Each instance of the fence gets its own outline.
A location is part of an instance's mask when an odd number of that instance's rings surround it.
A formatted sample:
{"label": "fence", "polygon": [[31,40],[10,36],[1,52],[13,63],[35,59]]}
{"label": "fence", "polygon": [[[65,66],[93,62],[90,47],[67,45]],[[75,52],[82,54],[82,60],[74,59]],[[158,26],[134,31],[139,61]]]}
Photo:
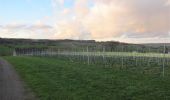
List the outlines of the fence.
{"label": "fence", "polygon": [[104,47],[102,51],[94,50],[95,49],[91,50],[88,46],[86,49],[80,50],[72,50],[54,49],[53,48],[47,49],[36,49],[38,48],[30,49],[32,48],[24,49],[15,49],[13,53],[13,56],[46,56],[57,57],[61,59],[67,59],[71,61],[75,61],[83,63],[87,63],[88,65],[93,64],[98,64],[102,65],[106,67],[112,67],[123,70],[123,69],[128,70],[135,71],[133,70],[138,70],[143,73],[149,73],[156,74],[164,76],[165,74],[165,70],[170,64],[170,54],[164,52],[162,53],[157,53],[151,52],[148,48],[148,52],[144,52],[146,53],[135,51],[131,52],[127,51],[122,47],[122,51],[106,51]]}

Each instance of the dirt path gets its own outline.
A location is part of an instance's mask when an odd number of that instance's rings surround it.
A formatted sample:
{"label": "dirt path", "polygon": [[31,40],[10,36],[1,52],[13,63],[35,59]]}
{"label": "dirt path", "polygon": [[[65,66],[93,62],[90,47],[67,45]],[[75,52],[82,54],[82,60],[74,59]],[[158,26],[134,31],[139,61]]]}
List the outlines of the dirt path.
{"label": "dirt path", "polygon": [[30,95],[32,94],[28,92],[24,87],[23,83],[20,79],[13,67],[6,61],[1,58],[0,59],[0,100],[35,100],[33,95]]}

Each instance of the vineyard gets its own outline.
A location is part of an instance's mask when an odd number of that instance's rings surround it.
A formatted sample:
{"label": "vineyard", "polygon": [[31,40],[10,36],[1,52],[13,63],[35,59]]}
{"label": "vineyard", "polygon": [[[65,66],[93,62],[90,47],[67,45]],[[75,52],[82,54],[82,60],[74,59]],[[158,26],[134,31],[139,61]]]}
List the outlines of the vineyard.
{"label": "vineyard", "polygon": [[[16,57],[3,57],[13,65],[19,74],[22,78],[41,100],[100,100],[170,100],[169,92],[170,88],[169,86],[170,82],[168,74],[170,71],[167,66],[164,78],[159,76],[163,74],[161,73],[162,64],[157,70],[154,64],[149,66],[145,63],[140,62],[137,66],[131,66],[130,63],[134,61],[125,61],[129,64],[127,65],[124,62],[124,67],[129,66],[128,68],[122,68],[120,63],[122,58],[113,60],[115,60],[112,67],[105,64],[97,64],[91,63],[89,64],[78,61],[73,61],[69,60],[62,56],[57,57],[41,56],[43,57],[22,56]],[[140,73],[144,68],[146,73]],[[99,63],[103,63],[100,60]]]}
{"label": "vineyard", "polygon": [[170,54],[166,52],[166,48],[165,46],[163,50],[158,49],[157,51],[159,52],[153,52],[148,49],[149,50],[144,52],[140,52],[143,51],[138,49],[135,51],[128,51],[123,49],[124,48],[123,46],[121,52],[120,50],[114,51],[109,51],[104,48],[101,50],[96,49],[87,47],[88,48],[76,50],[72,49],[71,50],[63,49],[55,49],[51,48],[45,49],[38,48],[30,49],[31,48],[23,49],[15,49],[13,53],[13,56],[41,56],[57,58],[67,60],[74,62],[79,62],[84,64],[93,65],[91,64],[103,65],[104,67],[113,68],[118,70],[122,70],[137,71],[143,74],[151,74],[163,76],[166,74],[167,76],[166,69],[170,64]]}
{"label": "vineyard", "polygon": [[18,44],[18,46],[9,45],[7,46],[5,45],[1,46],[1,55],[6,55],[2,57],[12,65],[13,65],[17,72],[28,86],[35,94],[41,100],[104,100],[169,100],[170,98],[169,94],[170,86],[169,88],[170,80],[169,82],[170,72],[170,56],[169,49],[170,51],[170,46],[166,45],[160,45],[152,46],[136,44],[130,44],[106,42],[99,43],[83,42],[79,41],[79,42],[70,41],[64,42],[55,42],[51,45],[51,41],[44,44],[42,40],[41,45],[32,42],[25,45]]}

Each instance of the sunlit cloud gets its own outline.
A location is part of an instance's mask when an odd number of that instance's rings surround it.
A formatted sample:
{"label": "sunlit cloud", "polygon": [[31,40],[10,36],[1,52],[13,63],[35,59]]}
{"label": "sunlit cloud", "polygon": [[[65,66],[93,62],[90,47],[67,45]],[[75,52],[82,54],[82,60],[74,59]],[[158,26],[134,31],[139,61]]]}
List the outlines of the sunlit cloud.
{"label": "sunlit cloud", "polygon": [[[129,1],[123,0],[74,0],[74,6],[68,10],[67,11],[64,7],[60,6],[60,9],[61,13],[57,12],[56,17],[61,19],[55,23],[56,32],[55,33],[56,38],[82,38],[86,33],[88,34],[88,38],[92,39],[113,38],[121,37],[125,34],[127,38],[145,38],[156,37],[160,38],[169,36],[170,26],[170,8],[169,1],[167,0],[127,0]],[[62,3],[55,2],[59,5],[63,4],[64,0],[62,0]],[[89,6],[90,3],[93,3],[93,5]],[[54,0],[52,1],[56,1],[58,0]],[[81,34],[84,33],[84,35]]]}
{"label": "sunlit cloud", "polygon": [[[37,21],[33,20],[29,23],[23,23],[15,21],[4,24],[0,24],[0,37],[5,37],[38,38],[61,39],[86,39],[105,40],[103,41],[111,40],[133,42],[131,41],[138,42],[136,41],[143,42],[149,42],[154,41],[165,40],[170,42],[170,0],[48,0],[52,2],[50,6],[52,9],[53,13],[51,16],[45,15],[38,19]],[[25,0],[28,2],[32,2],[32,0]],[[30,17],[35,15],[31,15]]]}
{"label": "sunlit cloud", "polygon": [[47,35],[47,38],[50,38],[48,37],[50,33],[52,33],[53,28],[52,26],[41,23],[37,24],[24,24],[14,23],[10,23],[6,25],[0,27],[0,36],[4,37],[17,38],[38,38],[36,37],[40,38],[43,37],[41,38],[46,38]]}

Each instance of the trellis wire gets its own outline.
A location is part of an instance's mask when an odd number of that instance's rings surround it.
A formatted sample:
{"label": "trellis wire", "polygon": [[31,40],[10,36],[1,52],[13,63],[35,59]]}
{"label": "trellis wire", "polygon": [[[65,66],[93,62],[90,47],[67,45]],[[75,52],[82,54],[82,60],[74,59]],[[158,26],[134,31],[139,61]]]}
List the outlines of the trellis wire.
{"label": "trellis wire", "polygon": [[[135,67],[141,69],[148,71],[147,69],[154,65],[155,65],[155,70],[158,68],[162,68],[162,73],[161,71],[163,78],[165,75],[165,65],[166,67],[169,63],[168,62],[170,59],[170,55],[165,53],[166,45],[164,45],[163,52],[163,53],[152,53],[149,47],[148,52],[149,53],[140,53],[140,52],[139,48],[136,48],[136,51],[130,52],[126,51],[126,49],[122,45],[121,48],[122,48],[121,52],[118,50],[114,51],[114,52],[106,50],[105,46],[102,47],[102,51],[97,49],[92,48],[94,49],[89,48],[89,46],[86,47],[86,51],[84,48],[80,51],[81,50],[68,50],[60,49],[58,48],[57,50],[52,48],[48,49],[41,49],[35,48],[21,49],[21,48],[13,50],[13,56],[55,56],[59,58],[67,58],[72,61],[80,61],[84,63],[88,62],[87,63],[88,65],[93,64],[103,64],[104,66],[106,65],[111,67],[115,65],[119,65],[121,69],[126,69]],[[145,61],[147,66],[145,66],[141,67]],[[157,51],[159,52],[159,50]],[[138,67],[139,65],[140,67]]]}

